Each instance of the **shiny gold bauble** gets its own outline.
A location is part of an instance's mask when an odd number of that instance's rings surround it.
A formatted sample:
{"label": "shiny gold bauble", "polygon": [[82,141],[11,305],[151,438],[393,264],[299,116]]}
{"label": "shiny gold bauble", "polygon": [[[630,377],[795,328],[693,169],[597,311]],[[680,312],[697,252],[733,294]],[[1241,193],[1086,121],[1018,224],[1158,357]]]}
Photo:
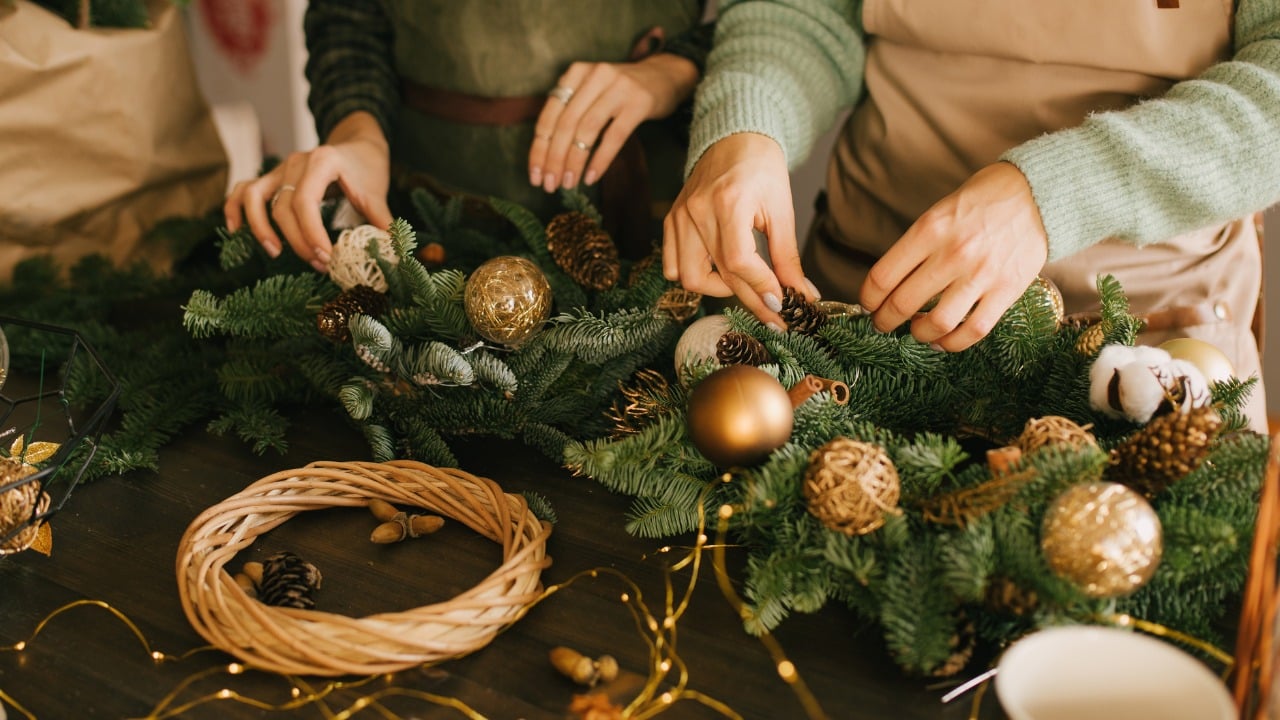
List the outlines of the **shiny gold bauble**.
{"label": "shiny gold bauble", "polygon": [[1198,369],[1210,383],[1224,381],[1235,376],[1235,371],[1230,360],[1220,349],[1208,342],[1190,337],[1170,339],[1157,347],[1166,351],[1175,359],[1180,359],[1190,363]]}
{"label": "shiny gold bauble", "polygon": [[690,393],[687,411],[688,433],[693,444],[705,457],[719,467],[725,468],[749,466],[759,462],[790,439],[794,417],[789,395],[780,382],[764,370],[748,365],[733,365],[715,371],[700,381]]}
{"label": "shiny gold bauble", "polygon": [[538,266],[529,260],[515,256],[500,256],[488,260],[473,271],[466,283],[464,293],[464,305],[467,318],[480,336],[493,342],[509,346],[517,346],[540,329],[549,317],[552,304],[552,292],[546,277]]}
{"label": "shiny gold bauble", "polygon": [[695,320],[686,328],[677,342],[674,353],[674,363],[677,374],[682,380],[687,380],[686,374],[689,368],[709,361],[717,361],[717,343],[729,328],[729,319],[721,314],[711,314]]}
{"label": "shiny gold bauble", "polygon": [[1065,491],[1051,504],[1044,517],[1041,540],[1042,551],[1048,564],[1054,572],[1072,582],[1091,597],[1104,598],[1124,596],[1142,587],[1155,574],[1163,551],[1161,523],[1154,509],[1140,494],[1121,484],[1097,482],[1077,485]]}
{"label": "shiny gold bauble", "polygon": [[1052,280],[1039,275],[1032,284],[1038,291],[1037,296],[1044,305],[1051,309],[1057,325],[1061,326],[1065,318],[1065,302],[1060,290]]}

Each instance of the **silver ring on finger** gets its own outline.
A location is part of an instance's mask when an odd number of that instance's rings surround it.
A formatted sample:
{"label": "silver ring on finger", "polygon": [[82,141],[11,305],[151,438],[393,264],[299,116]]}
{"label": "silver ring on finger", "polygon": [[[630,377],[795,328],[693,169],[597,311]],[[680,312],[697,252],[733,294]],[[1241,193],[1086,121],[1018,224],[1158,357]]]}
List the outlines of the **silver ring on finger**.
{"label": "silver ring on finger", "polygon": [[295,186],[290,184],[286,184],[278,188],[272,196],[269,203],[270,208],[273,212],[281,196],[285,192],[292,192],[296,190]]}
{"label": "silver ring on finger", "polygon": [[575,139],[573,142],[573,145],[580,150],[585,152],[591,150],[591,145],[579,139]]}
{"label": "silver ring on finger", "polygon": [[549,92],[550,97],[560,100],[563,104],[567,105],[575,91],[575,89],[560,85],[558,85]]}

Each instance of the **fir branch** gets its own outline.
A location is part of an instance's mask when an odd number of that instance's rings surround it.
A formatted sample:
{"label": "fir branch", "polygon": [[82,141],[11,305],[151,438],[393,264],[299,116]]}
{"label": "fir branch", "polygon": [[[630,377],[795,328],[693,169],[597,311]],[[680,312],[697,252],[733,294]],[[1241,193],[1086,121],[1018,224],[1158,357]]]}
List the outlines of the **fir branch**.
{"label": "fir branch", "polygon": [[248,226],[244,225],[235,232],[230,232],[224,227],[217,228],[216,232],[218,237],[219,260],[221,268],[225,270],[230,270],[241,266],[261,252],[261,247]]}
{"label": "fir branch", "polygon": [[577,188],[562,188],[559,192],[560,199],[566,210],[580,212],[588,216],[598,225],[603,225],[603,219],[599,212],[587,195]]}
{"label": "fir branch", "polygon": [[398,362],[396,368],[398,373],[420,386],[435,385],[466,386],[472,385],[475,380],[475,374],[471,365],[465,357],[453,348],[439,342],[432,341],[427,343],[407,348],[399,354]]}
{"label": "fir branch", "polygon": [[530,509],[538,519],[553,524],[558,523],[558,517],[553,505],[545,496],[537,492],[529,490],[521,491],[521,494]]}
{"label": "fir branch", "polygon": [[255,453],[262,454],[272,448],[283,455],[289,446],[285,438],[288,422],[280,413],[269,407],[261,405],[244,405],[231,410],[210,422],[206,429],[214,435],[222,435],[233,432],[243,441],[250,444]]}
{"label": "fir branch", "polygon": [[582,309],[566,313],[553,319],[550,327],[538,336],[541,342],[554,352],[571,354],[588,363],[599,363],[611,358],[638,351],[652,345],[672,321],[647,310],[621,310],[606,316],[598,316]]}
{"label": "fir branch", "polygon": [[542,270],[547,279],[558,307],[563,308],[576,308],[589,306],[585,291],[563,272],[551,257],[548,249],[544,225],[531,211],[517,204],[498,198],[490,198],[490,204],[499,215],[506,219],[514,226],[533,260]]}
{"label": "fir branch", "polygon": [[324,277],[314,273],[288,276],[271,276],[260,281],[252,288],[241,288],[220,301],[211,291],[195,290],[184,307],[184,327],[196,338],[209,338],[216,334],[236,335],[246,337],[291,337],[315,332],[315,315],[325,302],[336,295],[336,288]]}
{"label": "fir branch", "polygon": [[495,355],[485,350],[472,351],[468,356],[475,375],[475,381],[498,390],[505,394],[514,394],[518,391],[520,384],[519,379],[513,370],[501,359]]}

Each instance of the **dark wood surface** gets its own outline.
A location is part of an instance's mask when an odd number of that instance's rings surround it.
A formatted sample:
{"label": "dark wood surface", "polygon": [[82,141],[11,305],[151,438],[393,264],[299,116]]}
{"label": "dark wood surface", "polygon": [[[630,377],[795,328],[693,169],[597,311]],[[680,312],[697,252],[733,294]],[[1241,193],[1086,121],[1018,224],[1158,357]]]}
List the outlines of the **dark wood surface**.
{"label": "dark wood surface", "polygon": [[[174,566],[179,538],[196,515],[263,476],[315,460],[368,459],[363,439],[334,413],[315,413],[295,424],[289,455],[255,455],[243,442],[192,430],[162,450],[160,471],[104,479],[79,487],[53,521],[53,553],[48,557],[29,551],[0,559],[0,647],[27,639],[41,619],[78,598],[104,602],[128,617],[156,650],[176,656],[206,644],[188,624],[179,605]],[[546,658],[551,647],[564,644],[590,655],[613,654],[624,672],[608,691],[627,699],[647,670],[648,646],[619,596],[626,588],[614,578],[602,576],[575,582],[544,600],[486,647],[466,657],[380,679],[362,689],[337,691],[324,703],[332,714],[371,691],[396,686],[460,699],[486,719],[564,719],[573,694],[584,690],[554,671]],[[178,704],[227,688],[268,704],[284,702],[290,683],[267,672],[231,677],[220,671],[232,658],[216,650],[156,665],[126,624],[98,607],[77,607],[53,619],[22,653],[0,651],[0,689],[41,719],[146,717],[163,699],[196,673],[214,671],[178,695]],[[350,616],[406,609],[444,600],[473,585],[501,562],[498,547],[454,522],[434,536],[390,546],[372,545],[367,538],[375,522],[363,509],[306,512],[258,539],[245,559],[261,559],[278,550],[291,550],[319,567],[325,578],[317,599],[319,608]],[[559,518],[547,547],[554,564],[542,576],[548,587],[590,568],[613,568],[637,583],[653,610],[661,612],[664,563],[685,552],[656,553],[662,542],[631,537],[622,529],[629,501],[515,443],[477,439],[456,445],[463,470],[498,481],[508,492],[539,491],[553,503]],[[969,696],[947,705],[927,680],[905,677],[888,659],[876,628],[859,622],[844,608],[831,606],[816,614],[790,617],[775,636],[829,718],[966,718],[971,708]],[[724,703],[745,718],[805,718],[805,711],[790,688],[779,678],[765,646],[746,632],[714,582],[708,553],[689,611],[678,621],[678,654],[688,665],[690,687]],[[334,717],[313,705],[280,713],[226,700],[195,706],[181,718]],[[464,714],[414,698],[391,698],[385,704],[399,718],[463,718]],[[694,702],[679,703],[661,716],[672,718],[721,717]],[[1000,717],[996,697],[988,691],[981,716]],[[678,591],[690,582],[689,570],[671,575]],[[354,717],[388,717],[366,709]],[[306,678],[313,688],[326,684],[324,678]],[[25,716],[7,705],[9,720]]]}

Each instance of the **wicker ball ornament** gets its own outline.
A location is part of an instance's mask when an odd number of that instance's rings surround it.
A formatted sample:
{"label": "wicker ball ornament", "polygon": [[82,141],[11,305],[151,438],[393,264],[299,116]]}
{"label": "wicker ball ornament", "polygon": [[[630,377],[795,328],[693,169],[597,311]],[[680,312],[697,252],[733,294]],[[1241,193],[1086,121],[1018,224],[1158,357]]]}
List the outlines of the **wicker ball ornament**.
{"label": "wicker ball ornament", "polygon": [[379,293],[388,291],[388,284],[378,263],[377,258],[389,265],[398,264],[399,259],[387,232],[374,226],[365,224],[343,230],[333,247],[329,263],[329,275],[331,280],[345,291],[360,285],[369,286]]}
{"label": "wicker ball ornament", "polygon": [[686,415],[690,440],[705,457],[719,467],[726,468],[751,466],[759,462],[790,439],[794,419],[793,408],[787,391],[778,380],[765,371],[750,365],[734,365],[717,370],[701,380],[690,393]]}
{"label": "wicker ball ornament", "polygon": [[1041,536],[1041,549],[1048,564],[1054,572],[1075,584],[1088,596],[1098,598],[1109,598],[1127,595],[1142,587],[1155,573],[1163,552],[1162,527],[1158,516],[1152,507],[1140,494],[1119,483],[1092,482],[1073,486],[1057,497],[1046,511]]}
{"label": "wicker ball ornament", "polygon": [[899,476],[890,458],[880,446],[839,436],[810,453],[802,488],[810,512],[828,528],[851,536],[868,534],[884,524],[886,514],[896,514],[900,491]]}
{"label": "wicker ball ornament", "polygon": [[1078,449],[1088,446],[1097,447],[1097,440],[1089,430],[1089,426],[1082,426],[1064,416],[1045,416],[1028,420],[1016,443],[1024,455],[1029,455],[1045,447],[1052,447]]}
{"label": "wicker ball ornament", "polygon": [[[538,519],[521,495],[504,493],[498,483],[454,469],[442,469],[412,461],[384,462],[314,462],[301,469],[285,470],[261,479],[196,517],[180,541],[176,566],[180,603],[189,622],[206,641],[256,668],[288,675],[370,675],[393,672],[462,656],[484,647],[503,629],[520,618],[542,595],[541,571],[551,564],[545,548],[552,526]],[[353,618],[315,610],[265,605],[244,591],[225,566],[258,538],[303,511],[367,505],[374,498],[395,505],[418,507],[454,519],[501,546],[502,564],[472,588],[447,601],[403,611]]]}
{"label": "wicker ball ornament", "polygon": [[553,299],[550,285],[540,268],[529,260],[516,256],[498,256],[485,262],[475,269],[467,280],[464,292],[464,308],[468,319],[477,333],[489,341],[513,347],[517,346],[535,334],[549,318]]}

